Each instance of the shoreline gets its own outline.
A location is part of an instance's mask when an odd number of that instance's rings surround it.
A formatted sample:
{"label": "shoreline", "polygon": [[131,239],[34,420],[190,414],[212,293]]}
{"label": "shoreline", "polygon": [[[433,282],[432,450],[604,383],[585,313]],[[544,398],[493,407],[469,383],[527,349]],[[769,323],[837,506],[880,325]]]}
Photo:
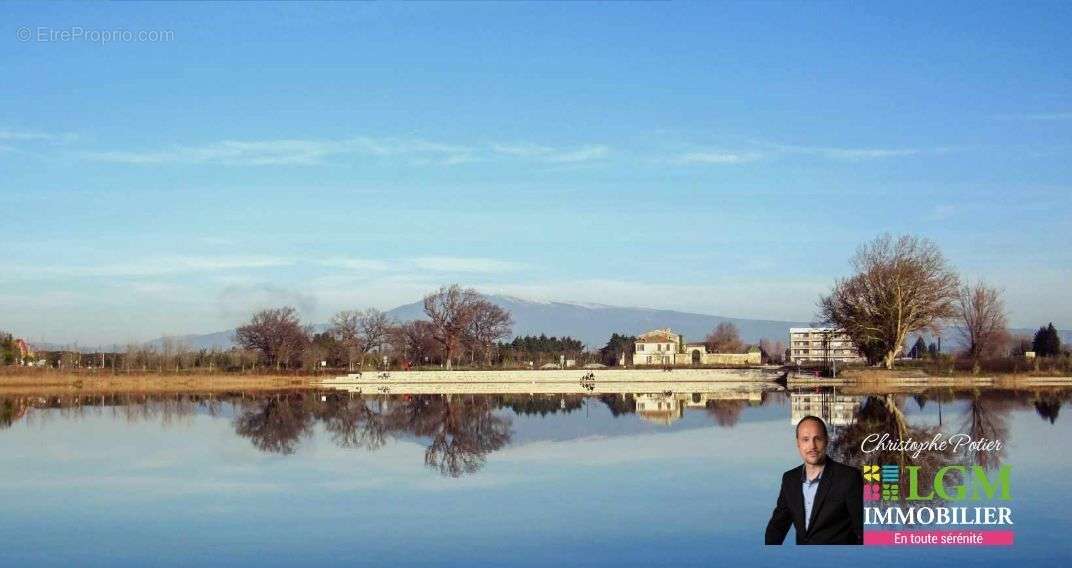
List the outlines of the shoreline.
{"label": "shoreline", "polygon": [[997,375],[993,376],[925,376],[918,373],[899,377],[885,371],[871,372],[858,370],[835,379],[789,373],[784,383],[778,379],[783,373],[775,368],[747,369],[680,369],[670,372],[632,369],[509,371],[394,371],[385,376],[375,372],[367,372],[360,376],[239,374],[145,374],[119,375],[88,373],[46,373],[0,374],[0,394],[13,396],[115,392],[177,394],[324,389],[336,389],[379,394],[464,392],[485,394],[537,392],[541,393],[594,394],[604,390],[619,392],[694,392],[771,386],[773,390],[790,390],[832,387],[861,392],[905,394],[940,388],[960,389],[981,388],[1004,390],[1072,388],[1072,376]]}

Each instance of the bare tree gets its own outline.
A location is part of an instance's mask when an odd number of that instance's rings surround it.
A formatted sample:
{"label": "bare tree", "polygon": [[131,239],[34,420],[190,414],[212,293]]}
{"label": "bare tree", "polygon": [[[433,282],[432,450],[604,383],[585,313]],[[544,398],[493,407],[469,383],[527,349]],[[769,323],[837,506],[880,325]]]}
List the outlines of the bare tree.
{"label": "bare tree", "polygon": [[348,368],[351,372],[354,366],[354,362],[357,357],[363,355],[363,347],[360,335],[361,327],[362,312],[355,310],[345,310],[337,313],[332,317],[330,331],[343,347],[347,357]]}
{"label": "bare tree", "polygon": [[738,353],[744,349],[744,344],[741,340],[739,334],[738,329],[735,324],[728,322],[723,322],[718,324],[714,330],[708,334],[705,340],[708,351],[715,353]]}
{"label": "bare tree", "polygon": [[363,312],[360,322],[361,336],[366,352],[380,351],[383,347],[392,323],[389,317],[384,312],[371,308]]}
{"label": "bare tree", "polygon": [[366,353],[381,350],[388,336],[392,323],[389,317],[382,311],[371,308],[365,311],[357,310],[346,310],[338,312],[332,319],[330,331],[343,347],[347,356],[349,370],[353,370],[355,360],[360,361],[360,367],[363,371]]}
{"label": "bare tree", "polygon": [[513,322],[509,312],[487,300],[481,299],[473,307],[474,312],[467,335],[476,350],[481,351],[485,364],[490,363],[491,349],[495,342],[510,335]]}
{"label": "bare tree", "polygon": [[891,369],[907,335],[926,329],[937,331],[942,321],[955,316],[959,285],[959,279],[931,240],[906,235],[895,239],[887,233],[860,247],[851,263],[857,274],[849,278],[837,280],[831,294],[820,299],[819,310],[821,319],[842,329],[863,353],[880,353],[885,367]]}
{"label": "bare tree", "polygon": [[432,323],[424,320],[413,320],[402,324],[396,328],[395,336],[396,348],[400,351],[400,355],[404,360],[413,361],[419,366],[427,358],[434,358],[437,353],[437,342],[434,336],[434,331]]}
{"label": "bare tree", "polygon": [[462,341],[470,328],[475,314],[475,307],[482,298],[474,289],[462,289],[457,284],[441,287],[437,292],[427,295],[423,301],[424,311],[431,321],[434,338],[442,345],[445,354],[446,368],[451,369],[453,357],[457,354]]}
{"label": "bare tree", "polygon": [[972,286],[964,286],[960,292],[958,307],[960,322],[959,330],[968,346],[968,355],[977,367],[979,358],[990,356],[1004,350],[1010,338],[1007,328],[1007,318],[1000,290],[980,282]]}
{"label": "bare tree", "polygon": [[294,307],[287,307],[263,310],[254,314],[249,324],[239,327],[235,335],[236,340],[243,348],[257,351],[271,364],[280,369],[292,364],[301,354],[308,341],[307,331],[302,327]]}

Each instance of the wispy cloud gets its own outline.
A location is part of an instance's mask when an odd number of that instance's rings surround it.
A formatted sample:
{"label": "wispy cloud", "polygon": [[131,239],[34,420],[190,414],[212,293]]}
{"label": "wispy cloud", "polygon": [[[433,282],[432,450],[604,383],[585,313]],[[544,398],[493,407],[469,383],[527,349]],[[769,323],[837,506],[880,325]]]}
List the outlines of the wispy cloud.
{"label": "wispy cloud", "polygon": [[560,163],[571,163],[595,160],[606,157],[610,151],[606,145],[591,145],[569,148],[560,148],[531,144],[501,145],[478,145],[450,144],[417,139],[355,137],[341,140],[284,139],[256,141],[227,140],[198,145],[178,145],[159,150],[147,151],[100,151],[83,153],[84,158],[97,161],[141,165],[176,163],[251,166],[278,165],[314,165],[324,163],[327,158],[335,156],[361,156],[380,159],[401,158],[418,165],[454,165],[500,158],[520,158],[543,162]]}
{"label": "wispy cloud", "polygon": [[36,276],[86,276],[131,277],[154,276],[198,272],[210,272],[243,269],[253,269],[286,266],[294,263],[290,260],[276,257],[258,256],[161,256],[163,257],[145,258],[108,264],[46,265],[15,266],[11,273],[15,275]]}
{"label": "wispy cloud", "polygon": [[349,270],[366,271],[384,271],[390,269],[391,265],[384,261],[380,260],[342,257],[323,259],[319,264],[330,267],[341,268]]}
{"label": "wispy cloud", "polygon": [[323,266],[359,272],[390,272],[395,274],[427,271],[461,273],[494,273],[509,272],[525,269],[530,266],[520,262],[481,257],[426,256],[413,258],[401,258],[388,261],[376,259],[341,257],[328,258],[316,262]]}
{"label": "wispy cloud", "polygon": [[755,152],[736,152],[714,151],[693,151],[679,155],[671,161],[680,164],[738,164],[756,161],[762,158],[762,154]]}
{"label": "wispy cloud", "polygon": [[243,316],[257,310],[285,306],[295,307],[303,317],[309,318],[316,314],[317,298],[308,292],[267,284],[229,286],[220,292],[217,301],[221,314],[225,317],[233,318]]}
{"label": "wispy cloud", "polygon": [[70,142],[76,139],[77,135],[70,133],[51,133],[39,131],[35,131],[4,129],[0,128],[0,140],[7,141],[31,141],[57,143],[65,143]]}
{"label": "wispy cloud", "polygon": [[437,257],[424,257],[412,259],[413,264],[419,269],[446,272],[458,272],[489,273],[514,271],[524,269],[529,266],[524,263],[487,258],[435,256]]}
{"label": "wispy cloud", "polygon": [[954,216],[958,210],[957,206],[950,204],[939,204],[932,207],[931,210],[924,215],[924,220],[929,221],[944,221]]}
{"label": "wispy cloud", "polygon": [[359,155],[375,157],[386,157],[405,156],[416,158],[463,159],[473,151],[469,147],[435,143],[422,140],[378,139],[366,137],[356,137],[343,140],[317,140],[287,139],[256,141],[227,140],[196,146],[173,146],[164,150],[141,152],[122,151],[90,152],[83,154],[86,158],[99,161],[133,164],[200,163],[231,165],[313,165],[322,163],[327,157],[339,155]]}
{"label": "wispy cloud", "polygon": [[783,152],[821,156],[825,158],[840,160],[862,160],[909,156],[932,153],[948,152],[948,148],[932,148],[928,149],[918,148],[880,148],[848,147],[831,147],[770,144],[771,147]]}
{"label": "wispy cloud", "polygon": [[493,152],[500,155],[554,163],[573,163],[590,161],[606,158],[610,153],[610,149],[603,145],[589,145],[573,148],[559,148],[542,145],[523,143],[515,144],[495,144],[490,147]]}
{"label": "wispy cloud", "polygon": [[1072,112],[1051,112],[1049,113],[1035,113],[1013,114],[1003,114],[995,115],[995,118],[1003,120],[1047,121],[1057,121],[1072,120]]}

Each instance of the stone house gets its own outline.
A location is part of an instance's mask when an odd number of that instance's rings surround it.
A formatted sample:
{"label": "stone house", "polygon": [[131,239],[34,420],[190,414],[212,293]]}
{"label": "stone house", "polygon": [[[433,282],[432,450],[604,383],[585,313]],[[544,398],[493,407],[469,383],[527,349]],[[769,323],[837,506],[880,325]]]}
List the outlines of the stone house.
{"label": "stone house", "polygon": [[671,328],[661,328],[638,335],[632,362],[634,366],[679,366],[702,365],[761,365],[761,354],[757,348],[750,349],[748,353],[708,353],[705,343],[687,343],[682,335],[674,333]]}

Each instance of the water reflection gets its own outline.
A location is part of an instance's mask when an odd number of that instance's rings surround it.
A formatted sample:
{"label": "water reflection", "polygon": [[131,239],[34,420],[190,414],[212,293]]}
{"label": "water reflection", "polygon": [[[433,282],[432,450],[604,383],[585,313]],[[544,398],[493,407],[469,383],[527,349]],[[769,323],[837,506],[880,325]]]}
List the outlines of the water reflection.
{"label": "water reflection", "polygon": [[[887,434],[893,439],[929,440],[941,432],[963,432],[973,437],[1003,440],[1010,436],[1009,417],[1013,410],[1031,410],[1050,425],[1057,423],[1061,406],[1072,397],[1072,390],[1054,388],[1027,390],[968,390],[934,389],[916,393],[870,392],[826,388],[795,392],[750,389],[709,392],[661,392],[578,395],[445,395],[363,395],[337,390],[300,390],[272,392],[200,394],[128,394],[24,396],[0,396],[0,428],[8,428],[21,421],[71,419],[108,413],[127,422],[157,421],[166,426],[200,414],[230,418],[235,433],[263,452],[290,456],[321,427],[336,446],[376,452],[397,439],[416,439],[424,446],[424,465],[446,477],[459,477],[479,472],[491,454],[512,444],[516,419],[552,420],[556,417],[586,411],[596,404],[615,419],[673,428],[695,414],[703,425],[732,429],[755,408],[788,403],[790,423],[809,413],[826,419],[831,429],[831,454],[840,461],[860,466],[863,462],[921,465],[926,475],[962,457],[930,451],[914,458],[910,452],[886,451],[864,456],[860,444],[868,435]],[[994,470],[1005,458],[1005,450],[995,452],[977,452],[967,456],[969,463]]]}

